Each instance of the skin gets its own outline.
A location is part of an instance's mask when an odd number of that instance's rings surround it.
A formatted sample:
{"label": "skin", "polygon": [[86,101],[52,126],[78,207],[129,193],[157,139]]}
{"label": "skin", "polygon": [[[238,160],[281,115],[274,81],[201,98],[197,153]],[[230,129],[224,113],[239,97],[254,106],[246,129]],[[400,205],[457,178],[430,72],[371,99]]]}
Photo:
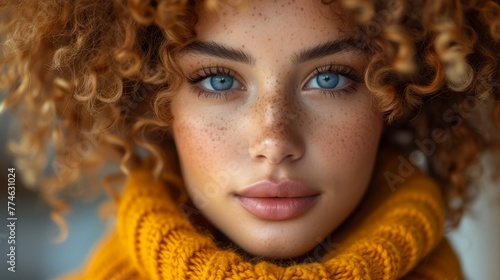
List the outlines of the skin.
{"label": "skin", "polygon": [[[207,11],[200,7],[196,41],[212,42],[247,53],[253,58],[253,64],[248,64],[194,50],[186,50],[176,59],[186,77],[191,77],[205,67],[230,69],[239,83],[234,89],[223,91],[225,95],[209,96],[199,94],[199,90],[222,93],[202,88],[211,79],[195,84],[184,82],[180,91],[172,100],[173,136],[179,156],[182,174],[189,194],[194,204],[213,225],[240,248],[253,255],[274,258],[287,258],[301,256],[312,249],[343,222],[359,203],[369,184],[383,127],[383,120],[374,103],[373,97],[362,82],[358,83],[342,77],[342,85],[325,93],[324,89],[312,87],[310,81],[315,78],[314,68],[331,65],[341,65],[363,76],[368,58],[363,49],[343,48],[337,52],[294,64],[296,54],[329,41],[349,38],[355,29],[339,18],[340,10],[333,14],[319,1],[248,1],[246,8],[239,10],[222,4],[216,12]],[[301,182],[320,192],[318,201],[310,210],[295,218],[282,221],[270,221],[257,218],[247,211],[235,197],[235,193],[262,179],[277,181],[288,179]]]}

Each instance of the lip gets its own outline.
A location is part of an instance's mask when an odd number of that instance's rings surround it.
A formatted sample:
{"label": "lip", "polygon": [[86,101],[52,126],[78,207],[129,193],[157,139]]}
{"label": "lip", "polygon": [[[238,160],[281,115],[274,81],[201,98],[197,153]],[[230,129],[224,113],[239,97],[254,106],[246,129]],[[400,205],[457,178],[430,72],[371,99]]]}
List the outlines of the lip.
{"label": "lip", "polygon": [[294,181],[283,181],[278,184],[265,180],[251,185],[240,192],[236,193],[236,197],[245,209],[255,216],[261,219],[276,221],[292,219],[297,217],[304,213],[315,205],[319,197],[319,192],[301,183]]}

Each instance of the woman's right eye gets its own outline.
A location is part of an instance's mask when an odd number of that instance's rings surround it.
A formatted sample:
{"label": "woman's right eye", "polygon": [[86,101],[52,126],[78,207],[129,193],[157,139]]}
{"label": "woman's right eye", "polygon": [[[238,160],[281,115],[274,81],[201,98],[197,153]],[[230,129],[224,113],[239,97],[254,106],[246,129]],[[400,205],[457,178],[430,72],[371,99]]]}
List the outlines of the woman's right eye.
{"label": "woman's right eye", "polygon": [[202,87],[207,90],[214,91],[223,91],[237,89],[243,89],[243,86],[239,81],[232,77],[227,75],[223,75],[217,74],[219,75],[214,75],[208,76],[200,81],[199,84]]}

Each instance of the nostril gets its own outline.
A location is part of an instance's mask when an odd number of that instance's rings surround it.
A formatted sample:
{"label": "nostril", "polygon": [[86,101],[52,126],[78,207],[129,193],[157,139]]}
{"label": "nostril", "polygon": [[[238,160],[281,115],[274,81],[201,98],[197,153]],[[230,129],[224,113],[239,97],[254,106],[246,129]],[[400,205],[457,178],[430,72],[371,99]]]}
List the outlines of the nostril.
{"label": "nostril", "polygon": [[280,137],[281,138],[268,138],[257,141],[249,147],[249,153],[252,159],[260,161],[266,161],[273,164],[278,164],[286,160],[290,161],[295,160],[301,157],[304,150],[300,141],[294,141],[293,139]]}

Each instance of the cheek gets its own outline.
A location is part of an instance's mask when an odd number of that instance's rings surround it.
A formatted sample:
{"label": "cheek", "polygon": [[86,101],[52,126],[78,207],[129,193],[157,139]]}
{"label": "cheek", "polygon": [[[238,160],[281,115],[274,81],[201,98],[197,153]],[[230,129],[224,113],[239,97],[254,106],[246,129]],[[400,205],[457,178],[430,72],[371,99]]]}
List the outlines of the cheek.
{"label": "cheek", "polygon": [[222,170],[224,163],[228,161],[234,146],[232,142],[234,135],[231,135],[232,128],[225,118],[219,116],[215,117],[208,115],[204,116],[196,115],[187,115],[177,114],[173,123],[173,129],[176,146],[184,176],[187,183],[192,186],[198,186],[202,183],[212,179],[216,171]]}
{"label": "cheek", "polygon": [[370,106],[358,106],[358,108],[343,108],[334,113],[324,117],[324,120],[319,122],[321,128],[316,130],[317,132],[314,138],[318,141],[312,145],[317,145],[321,153],[324,153],[322,157],[326,159],[324,164],[333,170],[344,170],[358,168],[362,168],[366,165],[372,164],[371,159],[375,157],[383,124],[381,115]]}

